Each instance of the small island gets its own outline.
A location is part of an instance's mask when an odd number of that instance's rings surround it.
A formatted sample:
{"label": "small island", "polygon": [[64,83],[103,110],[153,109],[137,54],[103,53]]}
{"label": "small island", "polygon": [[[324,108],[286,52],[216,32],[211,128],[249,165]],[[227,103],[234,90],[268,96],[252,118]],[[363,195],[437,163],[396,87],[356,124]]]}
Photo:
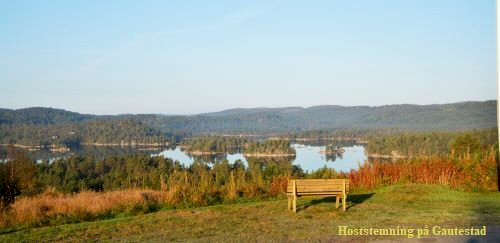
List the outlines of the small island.
{"label": "small island", "polygon": [[200,156],[207,156],[224,154],[230,152],[235,152],[239,150],[248,141],[244,138],[226,137],[199,137],[197,138],[192,138],[183,140],[179,146],[182,150],[191,155]]}
{"label": "small island", "polygon": [[335,145],[330,144],[326,146],[325,145],[325,150],[321,150],[320,152],[321,154],[330,155],[341,155],[346,151],[343,148]]}
{"label": "small island", "polygon": [[71,151],[69,150],[71,149],[64,145],[51,145],[50,147],[50,151],[54,153],[63,153]]}
{"label": "small island", "polygon": [[296,155],[296,152],[294,148],[290,146],[290,142],[287,140],[267,140],[260,142],[251,142],[247,144],[244,149],[244,156],[249,157],[292,157]]}
{"label": "small island", "polygon": [[189,138],[182,141],[178,147],[188,154],[196,156],[209,156],[218,155],[235,152],[241,152],[248,157],[290,157],[295,156],[296,152],[288,140],[276,140],[254,141],[239,137],[199,137],[195,138]]}

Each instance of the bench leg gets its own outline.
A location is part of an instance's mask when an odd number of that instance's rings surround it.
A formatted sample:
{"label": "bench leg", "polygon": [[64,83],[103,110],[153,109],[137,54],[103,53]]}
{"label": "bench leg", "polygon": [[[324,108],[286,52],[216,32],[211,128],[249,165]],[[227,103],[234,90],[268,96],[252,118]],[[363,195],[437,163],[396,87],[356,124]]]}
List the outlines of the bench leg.
{"label": "bench leg", "polygon": [[340,199],[338,195],[336,197],[336,206],[337,210],[339,207],[339,203]]}
{"label": "bench leg", "polygon": [[346,196],[347,198],[346,194],[344,197],[343,195],[342,201],[343,211],[346,211]]}
{"label": "bench leg", "polygon": [[292,210],[292,200],[291,196],[287,196],[288,200],[288,208],[286,209],[291,210]]}
{"label": "bench leg", "polygon": [[293,212],[297,213],[296,212],[296,204],[297,198],[295,195],[293,198]]}

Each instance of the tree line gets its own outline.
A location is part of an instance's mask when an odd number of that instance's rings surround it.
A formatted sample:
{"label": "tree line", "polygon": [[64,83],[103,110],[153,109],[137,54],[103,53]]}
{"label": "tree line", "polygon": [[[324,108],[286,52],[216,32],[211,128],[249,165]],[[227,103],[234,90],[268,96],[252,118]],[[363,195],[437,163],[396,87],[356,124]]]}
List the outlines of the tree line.
{"label": "tree line", "polygon": [[209,136],[203,136],[205,137],[187,138],[182,140],[181,145],[186,148],[186,150],[193,152],[207,152],[222,153],[233,152],[237,151],[243,147],[249,140],[245,138],[237,137],[231,137]]}
{"label": "tree line", "polygon": [[366,152],[370,154],[389,155],[394,152],[402,156],[413,157],[454,154],[459,154],[467,152],[472,153],[486,150],[498,143],[498,132],[496,128],[487,129],[459,132],[406,132],[387,135],[368,135],[366,138],[369,142],[366,147]]}
{"label": "tree line", "polygon": [[256,141],[250,142],[245,145],[244,152],[246,154],[253,154],[274,155],[295,155],[296,151],[293,147],[291,147],[290,141],[281,139],[280,140],[270,139],[263,141]]}
{"label": "tree line", "polygon": [[114,121],[106,120],[92,120],[79,123],[72,123],[45,125],[33,125],[29,124],[15,125],[0,125],[0,143],[7,144],[17,144],[37,146],[40,145],[50,145],[54,144],[59,145],[73,146],[85,143],[92,144],[96,143],[103,144],[111,143],[132,145],[142,143],[153,143],[164,144],[171,138],[134,120],[118,120]]}

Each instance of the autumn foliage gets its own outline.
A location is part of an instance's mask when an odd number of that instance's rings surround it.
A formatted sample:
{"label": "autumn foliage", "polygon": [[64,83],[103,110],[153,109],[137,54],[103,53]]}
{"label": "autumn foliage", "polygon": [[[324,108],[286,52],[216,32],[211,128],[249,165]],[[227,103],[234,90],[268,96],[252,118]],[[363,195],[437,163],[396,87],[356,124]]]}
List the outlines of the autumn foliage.
{"label": "autumn foliage", "polygon": [[439,184],[458,189],[479,191],[477,190],[498,190],[498,153],[493,147],[483,152],[471,154],[467,153],[458,156],[422,158],[407,160],[401,160],[396,162],[386,161],[375,161],[366,163],[357,170],[354,170],[349,173],[349,178],[354,187],[360,189],[370,189],[385,185],[405,183]]}

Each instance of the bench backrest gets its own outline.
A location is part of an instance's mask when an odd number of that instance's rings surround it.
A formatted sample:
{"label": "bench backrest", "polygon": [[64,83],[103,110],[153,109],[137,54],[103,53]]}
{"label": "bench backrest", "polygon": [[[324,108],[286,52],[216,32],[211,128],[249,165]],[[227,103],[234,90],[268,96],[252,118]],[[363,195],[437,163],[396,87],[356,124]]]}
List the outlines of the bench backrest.
{"label": "bench backrest", "polygon": [[347,193],[349,190],[349,179],[297,179],[295,180],[289,180],[287,186],[287,193],[293,193],[293,181],[295,181],[296,189],[296,194],[307,193],[319,193],[338,192],[342,192],[344,188],[344,182],[345,184],[345,192]]}

